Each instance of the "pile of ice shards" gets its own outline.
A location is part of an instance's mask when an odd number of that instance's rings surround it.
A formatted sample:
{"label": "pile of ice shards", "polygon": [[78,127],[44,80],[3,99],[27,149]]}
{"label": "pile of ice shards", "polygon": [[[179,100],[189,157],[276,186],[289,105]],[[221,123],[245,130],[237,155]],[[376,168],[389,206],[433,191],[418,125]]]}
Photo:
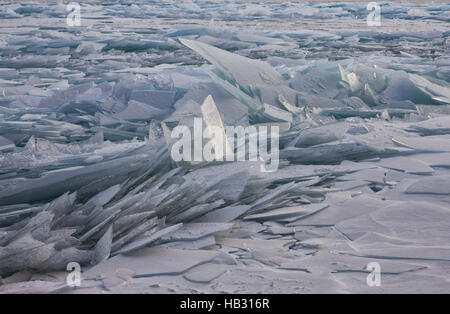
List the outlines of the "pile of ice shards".
{"label": "pile of ice shards", "polygon": [[[192,292],[192,287],[201,292],[320,292],[365,291],[369,262],[380,264],[384,285],[373,288],[386,292],[450,292],[450,89],[449,4],[382,4],[383,24],[378,30],[365,26],[366,6],[362,4],[241,3],[232,1],[111,1],[84,3],[81,8],[82,27],[67,27],[65,4],[7,3],[0,4],[0,262],[1,292],[63,292],[66,266],[73,262],[83,265],[86,291],[122,291]],[[277,126],[279,130],[279,170],[261,173],[262,160],[233,162],[175,162],[171,156],[172,130],[179,125],[191,126],[195,117],[219,126]]]}

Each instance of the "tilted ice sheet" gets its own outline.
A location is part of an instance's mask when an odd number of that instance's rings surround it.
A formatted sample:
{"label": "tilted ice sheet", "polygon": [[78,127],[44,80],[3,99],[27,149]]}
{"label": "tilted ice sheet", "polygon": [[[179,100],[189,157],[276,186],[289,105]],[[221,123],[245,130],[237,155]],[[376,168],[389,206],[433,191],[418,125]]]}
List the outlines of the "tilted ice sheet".
{"label": "tilted ice sheet", "polygon": [[[450,113],[449,4],[381,3],[382,25],[376,28],[366,26],[366,3],[256,3],[229,1],[121,1],[81,2],[81,26],[69,27],[66,23],[67,8],[61,3],[1,3],[0,10],[0,273],[2,280],[1,292],[67,292],[63,276],[45,272],[65,270],[68,262],[79,262],[87,272],[83,289],[92,292],[138,292],[151,287],[156,292],[192,292],[193,286],[201,292],[360,292],[366,289],[367,264],[376,260],[382,267],[383,285],[369,292],[448,292],[449,153]],[[260,162],[218,163],[174,162],[170,156],[170,131],[178,125],[191,126],[194,117],[203,117],[210,126],[278,126],[280,130],[280,168],[274,173],[260,173]],[[55,275],[61,283],[50,284]]]}

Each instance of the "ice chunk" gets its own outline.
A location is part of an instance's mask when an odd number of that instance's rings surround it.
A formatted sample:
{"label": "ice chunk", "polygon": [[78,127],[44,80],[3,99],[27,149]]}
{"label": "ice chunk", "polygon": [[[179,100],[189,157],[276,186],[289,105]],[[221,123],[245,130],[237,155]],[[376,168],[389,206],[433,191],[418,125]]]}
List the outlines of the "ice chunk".
{"label": "ice chunk", "polygon": [[219,255],[218,252],[202,250],[190,251],[167,248],[145,248],[136,252],[126,255],[118,255],[92,268],[85,273],[85,278],[94,278],[99,275],[109,275],[114,273],[116,269],[123,268],[133,269],[135,273],[134,277],[147,277],[159,275],[173,275],[180,274],[198,265],[211,261]]}
{"label": "ice chunk", "polygon": [[447,152],[450,151],[450,140],[449,142],[450,137],[444,136],[439,136],[417,137],[404,137],[396,136],[391,140],[397,145],[421,151]]}
{"label": "ice chunk", "polygon": [[111,246],[113,235],[113,230],[112,226],[110,226],[102,237],[97,244],[94,250],[94,254],[93,261],[96,264],[100,263],[109,258],[111,250]]}
{"label": "ice chunk", "polygon": [[201,109],[203,117],[203,120],[206,126],[206,128],[210,128],[212,130],[216,128],[220,131],[222,141],[219,140],[220,136],[218,139],[219,134],[211,134],[214,148],[215,158],[217,160],[222,160],[226,154],[231,153],[231,148],[228,141],[228,138],[225,132],[225,128],[222,119],[214,101],[210,94],[202,104]]}
{"label": "ice chunk", "polygon": [[233,205],[221,208],[212,211],[202,216],[195,220],[195,222],[208,222],[212,223],[217,222],[217,223],[222,222],[230,222],[243,215],[251,208],[251,206],[245,205]]}
{"label": "ice chunk", "polygon": [[162,237],[161,241],[167,242],[178,241],[191,241],[200,239],[209,235],[230,230],[234,224],[228,223],[188,223],[183,225],[180,229],[167,236]]}
{"label": "ice chunk", "polygon": [[362,195],[342,201],[338,203],[332,204],[328,207],[313,214],[305,217],[292,223],[292,225],[313,225],[317,226],[334,225],[340,222],[375,211],[382,207],[386,206],[391,203],[388,201],[384,201],[378,198],[366,195]]}
{"label": "ice chunk", "polygon": [[244,218],[246,220],[271,221],[287,221],[287,222],[296,220],[309,214],[314,213],[323,209],[328,206],[325,204],[312,204],[312,205],[289,207],[268,211],[260,214],[249,215]]}
{"label": "ice chunk", "polygon": [[179,223],[181,224],[174,225],[155,232],[148,236],[145,235],[145,234],[138,239],[131,243],[123,247],[116,253],[114,254],[126,254],[141,248],[149,244],[158,240],[162,237],[175,231],[182,227],[183,223]]}
{"label": "ice chunk", "polygon": [[433,83],[429,81],[425,78],[421,76],[414,74],[409,73],[409,77],[412,82],[425,93],[430,96],[431,99],[439,103],[450,104],[450,89]]}
{"label": "ice chunk", "polygon": [[0,137],[0,152],[6,152],[14,150],[15,146],[14,143],[7,139],[1,136]]}
{"label": "ice chunk", "polygon": [[249,94],[251,94],[251,86],[258,84],[278,84],[281,80],[280,74],[273,69],[269,64],[258,60],[254,60],[237,55],[209,45],[201,42],[180,38],[179,40],[185,45],[198,53],[213,64],[231,81],[235,81]]}
{"label": "ice chunk", "polygon": [[433,194],[446,195],[450,194],[450,176],[435,176],[418,180],[410,185],[406,188],[405,193],[410,194]]}
{"label": "ice chunk", "polygon": [[397,157],[393,158],[388,158],[384,159],[379,162],[380,165],[387,168],[392,169],[403,171],[407,173],[416,174],[426,175],[430,175],[434,173],[434,170],[425,163],[419,160],[413,158],[403,157]]}
{"label": "ice chunk", "polygon": [[41,264],[48,260],[54,252],[54,244],[46,244],[32,238],[31,234],[29,233],[12,242],[7,247],[0,247],[0,273],[2,275],[15,272],[21,270],[39,268]]}
{"label": "ice chunk", "polygon": [[156,107],[133,100],[130,100],[126,109],[125,110],[115,114],[111,117],[118,119],[121,119],[134,121],[141,120],[148,120],[156,118],[161,118],[170,113],[170,108],[166,108],[164,109]]}

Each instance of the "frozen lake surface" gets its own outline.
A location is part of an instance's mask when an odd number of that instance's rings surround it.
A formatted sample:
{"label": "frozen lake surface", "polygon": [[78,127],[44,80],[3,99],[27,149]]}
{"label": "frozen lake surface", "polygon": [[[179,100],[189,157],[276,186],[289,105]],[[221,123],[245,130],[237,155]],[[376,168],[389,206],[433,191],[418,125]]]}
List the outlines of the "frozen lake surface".
{"label": "frozen lake surface", "polygon": [[[78,20],[63,3],[0,2],[0,293],[16,292],[119,293],[450,293],[450,4],[380,3],[380,26],[368,26],[366,17],[372,13],[365,3],[257,3],[230,1],[91,1],[81,4]],[[170,154],[175,141],[169,134],[177,126],[192,126],[196,117],[218,126],[279,127],[279,169],[274,172],[261,172],[261,161],[221,162],[176,162]],[[81,288],[66,287],[67,265],[75,261],[83,269]],[[380,268],[379,278],[370,265]]]}

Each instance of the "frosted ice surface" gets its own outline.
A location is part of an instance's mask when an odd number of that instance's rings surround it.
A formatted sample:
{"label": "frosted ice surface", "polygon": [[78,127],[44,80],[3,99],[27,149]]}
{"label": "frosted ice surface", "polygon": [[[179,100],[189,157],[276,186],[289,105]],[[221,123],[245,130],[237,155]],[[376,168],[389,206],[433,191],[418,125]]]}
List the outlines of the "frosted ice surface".
{"label": "frosted ice surface", "polygon": [[[86,281],[80,289],[95,292],[142,292],[142,284],[159,292],[192,292],[193,284],[199,292],[232,293],[241,292],[449,292],[450,150],[450,112],[449,3],[382,3],[382,25],[377,29],[366,25],[367,12],[366,3],[306,3],[211,1],[121,1],[82,2],[82,26],[67,27],[65,4],[2,2],[0,18],[0,292],[72,292],[57,275],[70,262],[80,262]],[[203,118],[205,125],[225,130],[227,126],[279,126],[279,169],[272,173],[260,173],[261,162],[174,162],[170,156],[171,132],[178,125],[192,126],[194,117]],[[383,279],[382,287],[366,287],[367,263],[380,263]]]}

